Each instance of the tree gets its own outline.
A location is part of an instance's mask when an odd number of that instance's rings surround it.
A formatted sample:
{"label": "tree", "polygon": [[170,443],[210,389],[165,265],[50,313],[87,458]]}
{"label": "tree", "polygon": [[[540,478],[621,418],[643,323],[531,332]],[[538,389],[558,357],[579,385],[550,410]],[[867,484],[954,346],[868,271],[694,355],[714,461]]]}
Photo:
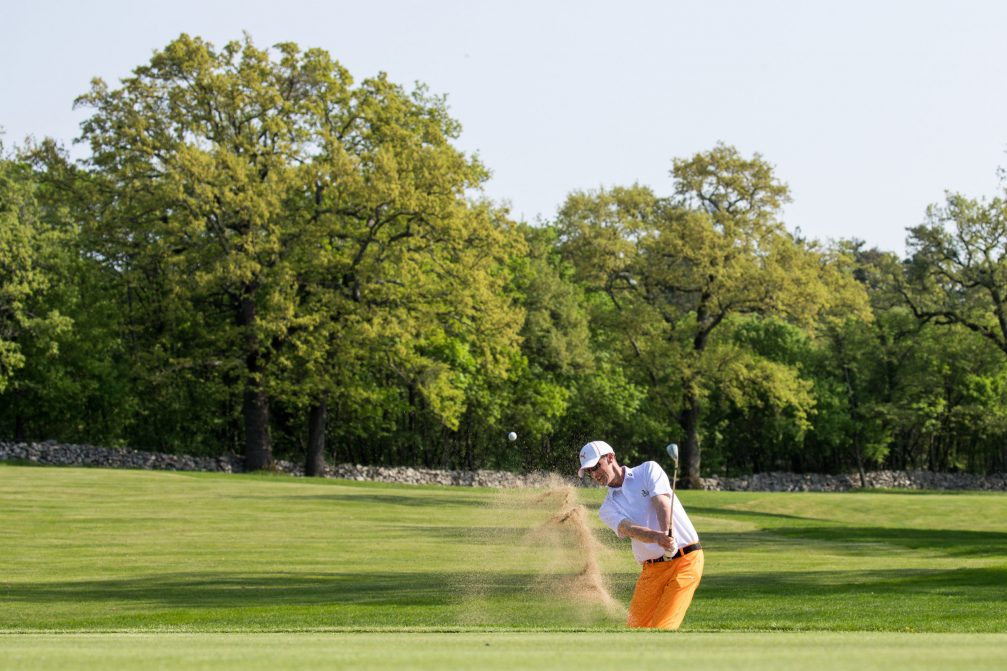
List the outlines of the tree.
{"label": "tree", "polygon": [[[308,473],[320,472],[324,438],[322,417],[329,415],[329,400],[341,405],[354,402],[347,395],[358,394],[373,395],[381,385],[401,385],[409,397],[410,413],[421,403],[439,426],[453,431],[472,402],[470,395],[473,379],[480,376],[505,378],[517,348],[523,312],[505,291],[510,276],[504,265],[510,254],[521,253],[525,246],[505,214],[486,203],[460,203],[454,216],[416,226],[391,247],[382,240],[362,236],[353,248],[352,282],[344,269],[334,273],[330,266],[313,279],[302,281],[298,317],[303,315],[305,325],[291,335],[291,356],[280,359],[287,367],[276,379],[281,383],[277,393],[284,398],[308,407],[314,430],[308,431]],[[346,260],[334,253],[317,257],[325,264],[336,264]],[[357,253],[369,245],[374,247],[373,253]],[[410,431],[418,439],[418,426]]]}
{"label": "tree", "polygon": [[989,201],[969,199],[959,194],[949,194],[944,206],[932,205],[927,210],[927,223],[911,229],[907,242],[910,257],[905,270],[905,282],[897,283],[906,302],[919,319],[941,325],[959,324],[987,339],[1007,355],[1007,201],[999,197]]}
{"label": "tree", "polygon": [[[59,339],[72,325],[72,321],[47,301],[57,272],[54,263],[59,250],[60,232],[47,225],[42,219],[36,196],[37,185],[30,167],[25,163],[5,157],[0,144],[0,394],[8,389],[16,393],[19,385],[18,374],[26,365],[26,353],[33,352],[40,357],[52,357],[58,354]],[[15,434],[18,439],[25,438],[21,416],[17,416]]]}
{"label": "tree", "polygon": [[779,220],[780,209],[789,197],[787,187],[774,178],[771,167],[759,155],[746,160],[733,148],[720,144],[711,151],[673,162],[674,194],[662,199],[642,187],[570,195],[559,216],[566,252],[576,264],[584,281],[609,298],[613,311],[611,318],[631,349],[629,353],[685,433],[681,452],[686,486],[700,486],[700,428],[703,400],[713,386],[752,375],[775,387],[797,389],[793,373],[715,338],[718,328],[734,316],[748,314],[775,314],[808,328],[830,308],[842,302],[856,311],[864,311],[864,294],[826,256],[791,236]]}
{"label": "tree", "polygon": [[714,472],[741,473],[781,470],[801,471],[810,458],[803,442],[819,413],[814,380],[809,374],[808,364],[813,358],[813,337],[805,330],[778,318],[755,315],[731,316],[718,329],[717,348],[731,353],[727,370],[718,373],[704,405],[702,433],[705,437],[703,450],[705,462],[714,466]]}
{"label": "tree", "polygon": [[521,333],[521,356],[508,380],[486,395],[486,403],[499,403],[498,420],[488,433],[492,436],[503,436],[511,428],[518,432],[521,450],[503,450],[502,455],[520,456],[508,465],[526,469],[539,468],[561,469],[569,463],[570,440],[558,433],[570,409],[578,381],[591,375],[595,367],[594,354],[591,349],[589,324],[583,304],[585,292],[573,282],[571,266],[559,255],[556,229],[548,225],[520,227],[527,244],[527,252],[513,255],[514,273],[514,291],[526,311]]}
{"label": "tree", "polygon": [[[464,254],[480,255],[497,243],[465,199],[487,176],[484,168],[451,145],[460,128],[448,115],[443,99],[429,96],[421,87],[410,95],[381,75],[354,85],[350,74],[321,49],[302,51],[291,42],[275,46],[277,57],[256,48],[248,37],[218,50],[205,41],[182,34],[113,90],[98,79],[78,103],[94,110],[82,130],[93,151],[85,167],[98,179],[98,226],[103,241],[97,254],[121,275],[131,295],[146,300],[145,322],[165,347],[178,347],[180,329],[190,334],[189,348],[162,359],[191,370],[213,368],[224,382],[234,380],[240,387],[246,465],[253,470],[270,462],[270,393],[305,399],[276,377],[285,357],[309,366],[309,402],[319,409],[312,426],[324,425],[324,404],[329,385],[317,379],[354,358],[344,349],[360,342],[348,325],[390,323],[366,311],[376,306],[402,310],[407,292],[431,293],[425,274],[438,272],[454,250],[474,241]],[[466,294],[470,303],[491,289],[492,283],[475,281]],[[455,279],[460,287],[478,275]],[[504,343],[514,329],[502,328]]]}
{"label": "tree", "polygon": [[22,288],[31,287],[18,301],[24,309],[16,345],[23,362],[4,394],[0,391],[0,418],[12,427],[15,440],[42,437],[72,441],[114,444],[121,440],[131,406],[120,336],[120,308],[97,262],[81,254],[82,242],[81,230],[71,213],[81,194],[56,192],[52,175],[34,170],[32,156],[54,151],[51,142],[39,147],[28,145],[17,160],[6,161],[0,170],[22,186],[19,223],[4,222],[0,236],[9,235],[28,240],[26,259],[29,281],[20,283]]}

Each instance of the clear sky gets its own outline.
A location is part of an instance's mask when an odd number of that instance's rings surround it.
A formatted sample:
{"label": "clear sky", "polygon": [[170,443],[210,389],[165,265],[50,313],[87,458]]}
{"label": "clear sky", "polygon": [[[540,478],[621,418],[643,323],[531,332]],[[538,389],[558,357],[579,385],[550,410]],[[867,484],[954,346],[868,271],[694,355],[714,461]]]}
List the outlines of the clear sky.
{"label": "clear sky", "polygon": [[282,41],[327,49],[358,79],[383,71],[409,88],[416,80],[447,96],[454,117],[464,125],[461,148],[478,153],[493,173],[487,195],[510,203],[515,217],[549,219],[570,190],[642,183],[669,194],[671,159],[711,148],[720,140],[747,154],[760,152],[791,187],[794,200],[784,213],[788,226],[816,239],[857,237],[888,251],[904,252],[905,229],[922,222],[927,204],[942,201],[946,189],[976,197],[996,195],[1007,146],[1007,3],[994,1],[763,1],[425,0],[117,1],[0,0],[0,121],[8,148],[30,134],[72,141],[85,114],[71,104],[96,75],[113,84],[183,31],[221,44],[248,32],[260,48]]}

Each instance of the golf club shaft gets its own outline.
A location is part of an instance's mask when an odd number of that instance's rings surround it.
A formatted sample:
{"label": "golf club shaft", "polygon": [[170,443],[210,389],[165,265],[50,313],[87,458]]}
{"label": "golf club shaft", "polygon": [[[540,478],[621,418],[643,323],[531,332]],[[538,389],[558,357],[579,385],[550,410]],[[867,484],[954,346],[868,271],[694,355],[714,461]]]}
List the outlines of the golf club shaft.
{"label": "golf club shaft", "polygon": [[671,484],[671,512],[669,522],[668,536],[674,540],[674,516],[675,496],[675,492],[678,475],[678,463],[676,459],[674,468],[674,472]]}
{"label": "golf club shaft", "polygon": [[668,537],[672,539],[672,543],[674,546],[674,518],[675,492],[679,468],[679,451],[677,443],[669,443],[666,447],[666,451],[674,463],[673,476],[671,482],[671,494],[670,517],[667,533]]}

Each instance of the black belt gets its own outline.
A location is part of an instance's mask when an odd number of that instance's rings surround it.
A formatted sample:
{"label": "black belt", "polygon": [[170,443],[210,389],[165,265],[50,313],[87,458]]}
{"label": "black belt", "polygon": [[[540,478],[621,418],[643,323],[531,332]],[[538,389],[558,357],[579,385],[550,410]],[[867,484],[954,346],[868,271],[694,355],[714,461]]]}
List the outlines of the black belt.
{"label": "black belt", "polygon": [[665,555],[665,556],[659,558],[643,561],[644,565],[660,563],[662,562],[675,560],[685,555],[702,549],[701,543],[697,542],[680,548],[674,555],[670,556]]}

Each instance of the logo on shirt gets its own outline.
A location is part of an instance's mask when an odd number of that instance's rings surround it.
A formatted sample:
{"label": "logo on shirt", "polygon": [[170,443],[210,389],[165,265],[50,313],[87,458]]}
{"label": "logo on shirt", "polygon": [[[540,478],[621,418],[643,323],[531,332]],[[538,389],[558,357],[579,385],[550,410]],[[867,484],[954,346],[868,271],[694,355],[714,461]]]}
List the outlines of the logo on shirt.
{"label": "logo on shirt", "polygon": [[641,490],[642,497],[648,497],[650,493],[649,490],[645,489]]}

